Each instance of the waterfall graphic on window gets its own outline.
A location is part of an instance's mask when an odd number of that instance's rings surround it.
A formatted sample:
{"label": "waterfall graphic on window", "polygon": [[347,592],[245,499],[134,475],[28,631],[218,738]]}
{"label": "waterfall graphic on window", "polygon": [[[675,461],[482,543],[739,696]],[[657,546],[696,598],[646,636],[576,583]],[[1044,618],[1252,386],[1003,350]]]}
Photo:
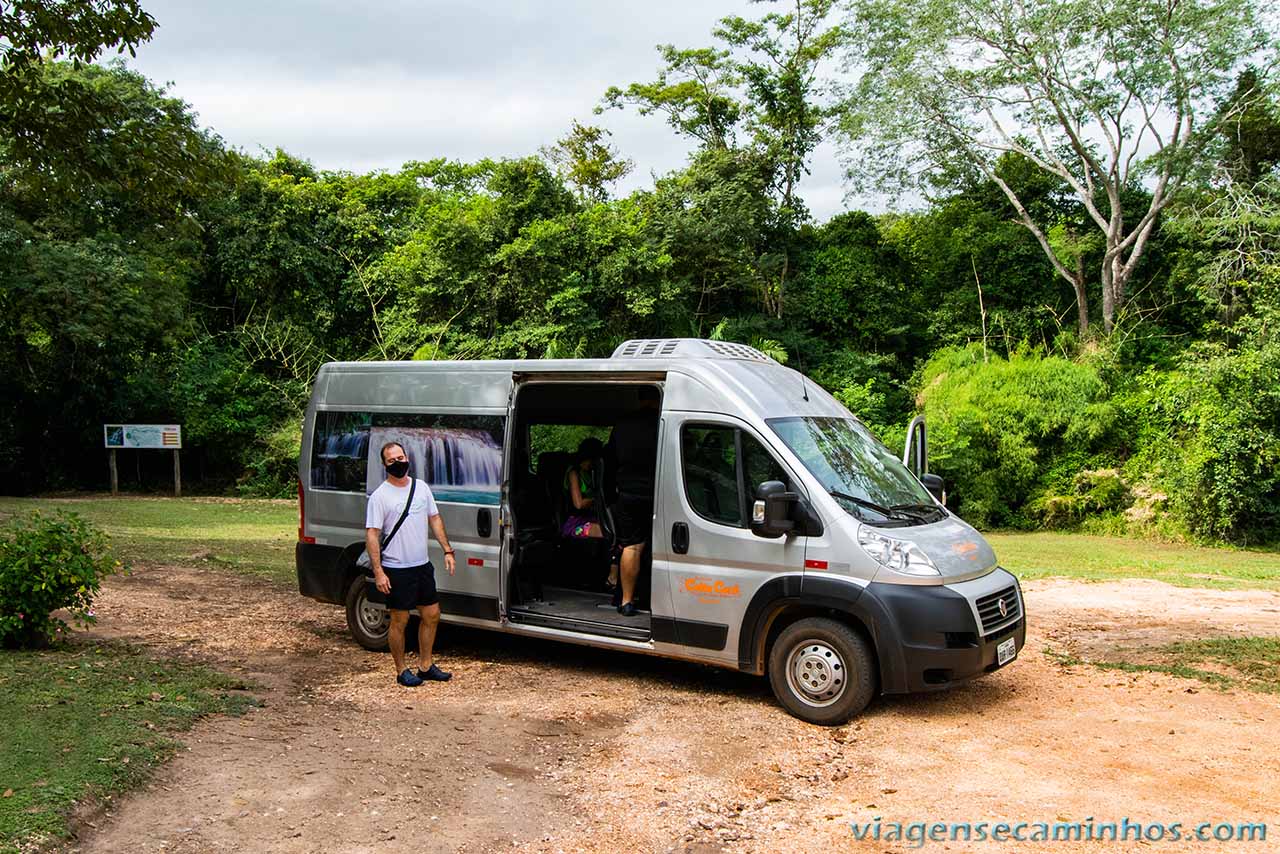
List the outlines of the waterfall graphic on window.
{"label": "waterfall graphic on window", "polygon": [[311,488],[344,491],[359,491],[364,489],[369,448],[370,414],[358,412],[318,412],[316,416],[311,467]]}
{"label": "waterfall graphic on window", "polygon": [[498,505],[500,498],[503,458],[502,444],[503,420],[500,416],[436,416],[375,414],[369,434],[366,491],[370,493],[385,480],[385,471],[378,456],[384,444],[393,441],[402,445],[410,461],[410,474],[428,482],[437,501]]}

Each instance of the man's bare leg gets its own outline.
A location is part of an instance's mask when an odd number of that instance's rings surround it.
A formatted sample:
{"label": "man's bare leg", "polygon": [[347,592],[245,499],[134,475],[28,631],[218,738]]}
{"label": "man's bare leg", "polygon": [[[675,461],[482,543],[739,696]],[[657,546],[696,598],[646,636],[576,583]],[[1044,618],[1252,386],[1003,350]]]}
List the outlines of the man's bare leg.
{"label": "man's bare leg", "polygon": [[409,612],[405,610],[390,610],[390,623],[388,629],[388,641],[397,675],[401,674],[405,668],[405,641],[404,637],[405,629],[409,619]]}
{"label": "man's bare leg", "polygon": [[421,670],[425,671],[429,670],[433,662],[433,647],[441,613],[439,603],[432,605],[419,607],[420,623],[418,632],[419,646],[419,660]]}
{"label": "man's bare leg", "polygon": [[622,553],[620,570],[621,574],[622,594],[621,603],[625,604],[634,601],[636,583],[640,572],[642,555],[644,550],[644,543],[625,546]]}

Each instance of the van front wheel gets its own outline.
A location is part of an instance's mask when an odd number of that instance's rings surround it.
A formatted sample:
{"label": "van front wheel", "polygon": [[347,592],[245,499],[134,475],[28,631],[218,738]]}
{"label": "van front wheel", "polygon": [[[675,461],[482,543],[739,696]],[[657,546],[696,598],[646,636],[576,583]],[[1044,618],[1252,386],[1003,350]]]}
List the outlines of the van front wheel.
{"label": "van front wheel", "polygon": [[345,599],[347,621],[350,633],[359,644],[369,650],[379,652],[385,651],[389,648],[388,639],[388,630],[390,619],[389,611],[383,605],[370,601],[367,594],[368,583],[364,574],[357,574],[350,584]]}
{"label": "van front wheel", "polygon": [[842,724],[862,711],[873,697],[875,688],[874,656],[867,641],[848,625],[829,618],[805,618],[784,629],[774,642],[769,656],[768,675],[773,692],[781,704],[794,715],[811,723],[830,726]]}

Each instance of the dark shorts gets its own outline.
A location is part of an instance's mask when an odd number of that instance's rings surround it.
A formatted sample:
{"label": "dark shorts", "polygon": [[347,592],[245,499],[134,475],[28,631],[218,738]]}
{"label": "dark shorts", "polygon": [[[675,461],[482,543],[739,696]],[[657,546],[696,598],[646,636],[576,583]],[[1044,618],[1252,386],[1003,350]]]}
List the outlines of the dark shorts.
{"label": "dark shorts", "polygon": [[624,547],[644,543],[650,538],[652,531],[654,507],[652,495],[635,495],[621,493],[612,508],[612,514],[618,545]]}
{"label": "dark shorts", "polygon": [[386,598],[386,606],[392,610],[414,610],[422,606],[436,605],[439,601],[434,575],[434,566],[429,562],[420,566],[401,568],[383,567],[391,583],[391,589]]}

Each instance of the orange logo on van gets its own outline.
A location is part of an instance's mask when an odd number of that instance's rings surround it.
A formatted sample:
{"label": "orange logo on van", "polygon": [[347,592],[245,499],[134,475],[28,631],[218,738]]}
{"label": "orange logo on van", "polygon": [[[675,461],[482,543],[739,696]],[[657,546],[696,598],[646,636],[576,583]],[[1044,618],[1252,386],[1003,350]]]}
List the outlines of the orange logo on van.
{"label": "orange logo on van", "polygon": [[722,580],[716,579],[712,580],[693,577],[684,579],[684,586],[687,591],[699,596],[700,598],[707,597],[721,598],[728,597],[738,597],[740,593],[739,584],[728,584]]}

